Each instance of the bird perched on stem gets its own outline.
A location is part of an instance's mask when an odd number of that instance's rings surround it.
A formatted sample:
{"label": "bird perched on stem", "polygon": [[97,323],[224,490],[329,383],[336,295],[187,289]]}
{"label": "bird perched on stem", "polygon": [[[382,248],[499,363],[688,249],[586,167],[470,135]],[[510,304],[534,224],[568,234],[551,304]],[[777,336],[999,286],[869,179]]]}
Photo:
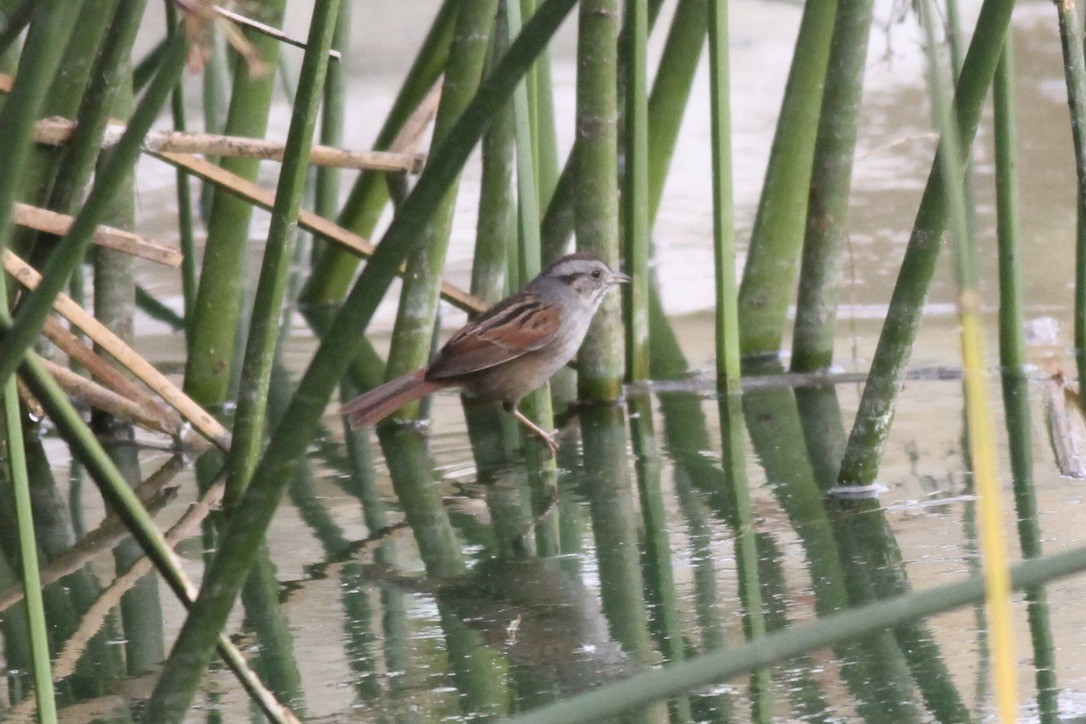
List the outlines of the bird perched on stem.
{"label": "bird perched on stem", "polygon": [[450,338],[428,367],[401,375],[349,401],[340,410],[353,428],[374,424],[401,407],[445,387],[460,387],[478,398],[497,400],[555,452],[559,446],[553,437],[526,417],[516,408],[523,397],[543,385],[575,355],[606,292],[613,285],[630,281],[627,275],[611,270],[596,254],[579,251],[561,258],[544,268],[528,285],[476,316]]}

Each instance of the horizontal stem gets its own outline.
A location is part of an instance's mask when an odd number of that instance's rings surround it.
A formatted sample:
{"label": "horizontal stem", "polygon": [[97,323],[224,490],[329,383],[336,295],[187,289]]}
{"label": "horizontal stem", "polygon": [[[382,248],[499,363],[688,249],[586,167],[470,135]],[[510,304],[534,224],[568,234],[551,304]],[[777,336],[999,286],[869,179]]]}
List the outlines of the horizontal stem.
{"label": "horizontal stem", "polygon": [[[141,145],[146,152],[198,153],[211,156],[283,161],[286,143],[276,141],[228,135],[180,132],[165,129],[148,132]],[[309,159],[310,165],[392,172],[420,173],[425,161],[425,154],[388,151],[363,151],[316,145]],[[34,140],[40,144],[57,146],[68,143],[76,127],[76,121],[60,118],[46,118],[35,123]],[[127,128],[124,124],[114,122],[107,125],[101,148],[109,148],[117,143]]]}
{"label": "horizontal stem", "polygon": [[[125,230],[100,224],[90,240],[93,244],[132,255],[139,258],[173,267],[180,267],[183,258],[181,252],[174,248],[161,242],[155,241]],[[16,202],[13,211],[13,219],[16,224],[54,235],[62,236],[68,233],[74,220],[72,216],[32,205]]]}
{"label": "horizontal stem", "polygon": [[[262,188],[200,157],[188,154],[162,153],[153,155],[162,160],[184,170],[265,210],[272,210],[275,200],[275,193]],[[363,258],[369,258],[375,252],[375,246],[360,236],[329,220],[303,209],[299,212],[298,223],[299,227],[326,240],[336,243]],[[452,305],[470,314],[485,310],[489,305],[484,301],[448,283],[442,283],[441,296]]]}

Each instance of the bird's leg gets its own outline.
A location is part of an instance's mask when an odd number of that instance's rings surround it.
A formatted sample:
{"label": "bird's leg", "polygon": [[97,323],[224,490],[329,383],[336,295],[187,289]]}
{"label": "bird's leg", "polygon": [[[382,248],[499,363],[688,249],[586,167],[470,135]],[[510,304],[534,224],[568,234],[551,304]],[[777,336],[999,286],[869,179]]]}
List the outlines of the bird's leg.
{"label": "bird's leg", "polygon": [[506,404],[503,405],[507,411],[511,412],[515,418],[531,430],[541,441],[545,443],[553,455],[558,452],[559,445],[554,436],[545,431],[529,419],[513,404]]}

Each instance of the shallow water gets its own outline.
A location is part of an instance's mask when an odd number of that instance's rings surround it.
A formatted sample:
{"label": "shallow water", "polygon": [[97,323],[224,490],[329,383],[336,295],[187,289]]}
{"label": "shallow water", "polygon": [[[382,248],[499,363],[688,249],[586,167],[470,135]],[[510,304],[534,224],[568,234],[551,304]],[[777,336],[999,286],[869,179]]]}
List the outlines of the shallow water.
{"label": "shallow water", "polygon": [[[668,661],[744,642],[745,590],[758,589],[765,626],[771,631],[869,600],[943,584],[978,571],[975,511],[964,454],[958,342],[951,275],[944,268],[935,284],[881,467],[878,499],[842,501],[824,495],[862,387],[853,377],[819,389],[751,383],[744,398],[749,524],[736,520],[734,484],[724,473],[718,403],[705,376],[632,390],[623,406],[584,409],[564,426],[556,476],[543,478],[508,419],[481,409],[468,425],[456,394],[436,395],[428,428],[367,436],[350,448],[333,405],[267,536],[271,601],[253,595],[231,620],[232,636],[267,680],[307,718],[330,721],[464,720],[525,710]],[[776,666],[764,691],[742,676],[652,710],[649,719],[746,721],[762,710],[781,720],[955,721],[990,716],[992,700],[981,610],[970,608]],[[1049,2],[1020,7],[1015,19],[1027,313],[1063,324],[1058,336],[1035,344],[1030,384],[1038,523],[1045,553],[1082,544],[1083,482],[1060,476],[1046,432],[1047,371],[1073,368],[1069,355],[1074,181],[1055,16]],[[856,174],[838,361],[842,373],[863,372],[870,358],[933,151],[915,27],[898,22],[874,33]],[[695,370],[712,367],[711,265],[707,103],[700,97],[687,117],[655,232],[657,275],[681,345]],[[740,239],[748,237],[800,9],[790,4],[732,2],[736,198]],[[350,147],[367,147],[409,59],[389,38],[414,49],[436,3],[373,2],[354,14],[360,32],[350,65],[358,74],[348,111]],[[1047,586],[1060,711],[1067,717],[1086,715],[1086,667],[1081,656],[1084,582],[1075,577]],[[976,143],[977,236],[985,255],[983,290],[991,313],[995,307],[990,131],[984,126]],[[229,672],[216,665],[205,680],[192,720],[247,718],[251,707]],[[140,200],[147,232],[171,239],[174,220],[157,212],[172,192],[173,175],[157,161],[143,161]],[[1039,717],[1026,604],[1016,595],[1014,613],[1022,719]],[[184,342],[157,322],[139,319],[140,349],[163,368],[180,375]],[[451,282],[467,280],[476,200],[467,192],[460,199],[448,269]],[[147,693],[147,676],[114,682],[108,691],[67,690],[112,712]],[[177,495],[157,516],[164,527],[178,518],[197,496],[190,466],[173,479]],[[283,364],[296,374],[316,344],[298,315]],[[566,32],[553,59],[559,98],[572,98],[572,36]],[[74,498],[87,530],[100,524],[104,507],[88,481]],[[1014,557],[1019,556],[1006,450],[1001,457],[1006,527]],[[195,579],[213,537],[194,535],[179,546]],[[46,446],[64,496],[71,492],[67,450],[53,438]],[[174,274],[147,268],[143,283],[181,305]],[[166,646],[180,627],[184,613],[160,584]],[[83,658],[92,671],[125,642],[117,638]],[[378,346],[387,345],[392,295],[373,328]],[[144,450],[139,459],[144,476],[168,461],[167,453]],[[563,145],[570,142],[572,105],[558,106]],[[283,136],[289,117],[280,104],[270,137]],[[756,569],[741,566],[743,545],[757,549]],[[113,566],[101,555],[91,571],[104,579]],[[1000,441],[1004,430],[998,389],[992,389]],[[474,164],[465,172],[467,190],[479,179]],[[993,316],[988,355],[996,369]],[[266,216],[253,229],[262,238]]]}

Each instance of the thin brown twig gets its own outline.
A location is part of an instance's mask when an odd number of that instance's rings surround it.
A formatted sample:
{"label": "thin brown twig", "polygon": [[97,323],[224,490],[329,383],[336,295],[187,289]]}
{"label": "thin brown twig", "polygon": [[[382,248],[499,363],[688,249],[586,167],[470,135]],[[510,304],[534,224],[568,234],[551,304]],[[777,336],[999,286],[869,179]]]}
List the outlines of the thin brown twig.
{"label": "thin brown twig", "polygon": [[118,394],[147,410],[147,414],[161,420],[164,428],[172,435],[179,435],[184,422],[176,411],[163,405],[141,387],[127,378],[83,342],[53,317],[47,317],[42,333],[71,359],[84,367],[92,377]]}
{"label": "thin brown twig", "polygon": [[[98,227],[90,240],[96,245],[127,253],[133,256],[174,267],[180,267],[183,257],[180,251],[161,242],[155,241],[121,229],[103,225]],[[39,207],[17,202],[14,206],[14,220],[16,224],[59,236],[66,235],[75,219],[71,216]]]}
{"label": "thin brown twig", "polygon": [[[287,44],[303,49],[307,47],[305,41],[295,38],[272,26],[262,23],[215,4],[211,9],[216,15],[240,25],[247,27]],[[338,50],[331,49],[328,56],[338,61],[342,59]]]}
{"label": "thin brown twig", "polygon": [[168,434],[177,437],[180,433],[180,428],[172,426],[170,422],[152,414],[137,403],[63,366],[42,358],[41,362],[68,395],[84,400],[92,407],[107,412],[116,417],[156,432]]}

